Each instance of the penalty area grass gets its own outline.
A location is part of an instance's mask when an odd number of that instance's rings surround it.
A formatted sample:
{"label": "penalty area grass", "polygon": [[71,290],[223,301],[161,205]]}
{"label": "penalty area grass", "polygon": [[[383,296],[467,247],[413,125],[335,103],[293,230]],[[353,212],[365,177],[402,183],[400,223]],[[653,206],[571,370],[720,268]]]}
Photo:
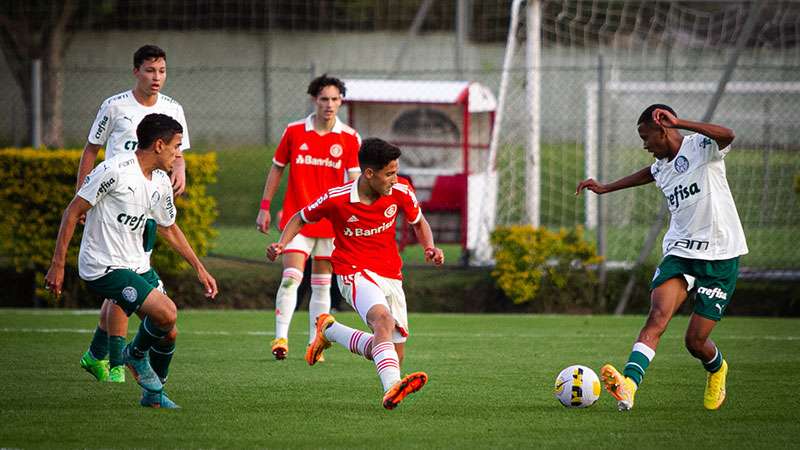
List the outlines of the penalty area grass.
{"label": "penalty area grass", "polygon": [[[372,363],[336,345],[325,353],[326,361],[310,368],[303,360],[308,328],[305,311],[294,316],[288,359],[276,362],[268,351],[275,320],[271,311],[180,311],[178,346],[165,390],[183,409],[173,411],[144,409],[138,405],[140,391],[129,373],[125,384],[97,383],[77,365],[97,322],[97,311],[5,309],[0,310],[0,340],[2,346],[0,447],[41,448],[175,448],[266,448],[488,448],[505,447],[620,448],[632,445],[671,448],[769,448],[793,446],[799,430],[793,380],[800,366],[800,320],[726,317],[713,334],[729,364],[728,399],[719,411],[705,411],[701,405],[706,372],[682,347],[687,317],[675,317],[663,338],[631,412],[619,413],[613,398],[604,391],[596,404],[585,410],[564,409],[551,393],[557,372],[570,364],[584,364],[597,371],[606,361],[622,368],[644,317],[585,316],[412,314],[403,372],[426,371],[431,379],[426,387],[389,412],[381,407],[382,391]],[[336,316],[345,324],[365,329],[354,312]],[[130,320],[131,338],[139,320]]]}

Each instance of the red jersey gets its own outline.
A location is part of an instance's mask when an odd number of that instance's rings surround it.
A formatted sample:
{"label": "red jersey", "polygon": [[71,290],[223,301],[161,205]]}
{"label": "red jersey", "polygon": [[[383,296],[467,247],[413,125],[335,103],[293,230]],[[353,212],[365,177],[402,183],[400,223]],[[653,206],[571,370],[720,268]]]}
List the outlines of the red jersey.
{"label": "red jersey", "polygon": [[404,179],[393,185],[391,194],[382,196],[369,206],[360,201],[357,185],[358,179],[339,187],[330,189],[313,203],[301,209],[301,217],[308,225],[326,218],[332,223],[335,235],[334,242],[334,249],[331,259],[333,270],[337,275],[348,275],[367,269],[387,278],[402,279],[402,264],[396,242],[396,220],[400,210],[412,225],[422,219],[422,213],[413,191]]}
{"label": "red jersey", "polygon": [[[305,119],[288,125],[275,152],[273,163],[279,167],[291,164],[279,227],[282,231],[286,224],[297,211],[312,202],[329,189],[348,181],[348,172],[359,171],[358,155],[361,139],[356,131],[336,118],[333,129],[325,135],[319,135],[314,129],[314,113]],[[325,220],[318,223],[303,227],[302,234],[314,238],[332,238],[334,234],[329,222]]]}

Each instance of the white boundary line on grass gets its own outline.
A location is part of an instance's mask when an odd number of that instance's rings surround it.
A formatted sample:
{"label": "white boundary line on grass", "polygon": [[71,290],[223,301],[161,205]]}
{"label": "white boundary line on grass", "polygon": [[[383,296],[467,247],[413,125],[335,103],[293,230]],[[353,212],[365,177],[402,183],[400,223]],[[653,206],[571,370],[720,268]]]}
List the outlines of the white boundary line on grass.
{"label": "white boundary line on grass", "polygon": [[[555,337],[595,338],[600,339],[631,337],[627,334],[612,335],[608,334],[576,334],[572,335],[536,333],[515,334],[493,333],[467,333],[459,331],[450,333],[413,333],[414,336],[425,337],[449,337],[461,339],[465,338],[499,338],[503,337],[526,338],[536,338],[547,339]],[[5,327],[0,329],[0,333],[38,333],[49,334],[66,333],[89,334],[93,333],[95,329],[71,328],[13,328]],[[223,331],[191,331],[181,330],[180,335],[215,336],[274,336],[274,330],[233,332]],[[790,341],[800,341],[800,336],[751,335],[750,336],[728,335],[720,339],[745,340]]]}

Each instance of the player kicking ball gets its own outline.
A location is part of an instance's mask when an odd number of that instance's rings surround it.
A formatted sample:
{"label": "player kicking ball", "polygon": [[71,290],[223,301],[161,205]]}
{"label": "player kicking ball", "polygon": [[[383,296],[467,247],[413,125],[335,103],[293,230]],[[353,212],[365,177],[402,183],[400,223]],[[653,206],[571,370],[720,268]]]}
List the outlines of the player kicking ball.
{"label": "player kicking ball", "polygon": [[[700,360],[708,373],[704,396],[704,408],[717,410],[725,400],[728,365],[715,343],[708,337],[730,302],[738,275],[739,256],[749,252],[736,207],[727,182],[724,160],[734,139],[734,132],[722,126],[679,119],[673,109],[666,105],[654,104],[645,109],[638,120],[638,131],[645,149],[656,158],[656,162],[633,174],[608,184],[601,184],[591,178],[580,182],[575,195],[585,189],[601,194],[654,182],[666,197],[671,215],[670,225],[663,241],[664,256],[651,282],[651,308],[645,324],[637,339],[621,375],[610,363],[601,368],[601,376],[607,390],[617,399],[619,410],[630,410],[634,404],[634,398],[669,321],[694,289],[696,299],[685,337],[685,345],[689,352]],[[684,137],[677,129],[693,131]]]}
{"label": "player kicking ball", "polygon": [[216,282],[198,258],[175,221],[176,215],[171,182],[167,172],[172,169],[180,148],[183,128],[179,122],[164,114],[151,114],[144,117],[137,127],[138,149],[134,152],[127,152],[102,162],[87,176],[82,186],[63,214],[52,262],[45,279],[47,289],[57,296],[61,294],[68,246],[80,217],[87,216],[78,259],[79,275],[93,292],[113,301],[129,316],[135,312],[142,318],[138,333],[123,351],[123,361],[143,389],[140,405],[155,408],[178,408],[163,392],[162,381],[152,367],[148,357],[149,350],[173,336],[178,313],[175,304],[163,291],[159,277],[149,266],[149,254],[145,251],[144,238],[145,221],[151,217],[157,222],[159,234],[195,269],[208,297],[214,298],[218,292]]}
{"label": "player kicking ball", "polygon": [[384,408],[393,409],[407,396],[418,391],[426,384],[428,377],[424,372],[416,372],[401,378],[400,365],[404,355],[404,344],[409,333],[406,302],[402,286],[401,260],[396,243],[396,219],[401,211],[413,228],[419,242],[425,249],[425,260],[438,266],[444,263],[443,251],[435,247],[429,224],[423,216],[415,196],[409,185],[398,179],[400,149],[380,139],[370,138],[363,141],[358,157],[362,173],[357,179],[329,190],[313,203],[303,208],[288,221],[278,242],[270,245],[265,253],[273,262],[305,224],[327,219],[332,223],[335,235],[335,245],[331,260],[343,296],[370,328],[372,335],[340,324],[329,314],[321,314],[316,321],[316,334],[304,357],[309,365],[314,365],[333,341],[339,343],[350,351],[373,361],[384,390],[382,402]]}

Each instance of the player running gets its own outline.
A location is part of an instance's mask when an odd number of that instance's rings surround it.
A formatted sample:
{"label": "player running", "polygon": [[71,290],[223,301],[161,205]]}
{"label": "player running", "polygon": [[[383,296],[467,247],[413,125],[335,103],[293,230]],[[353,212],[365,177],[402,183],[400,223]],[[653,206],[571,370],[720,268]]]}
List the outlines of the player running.
{"label": "player running", "polygon": [[413,373],[401,379],[400,365],[404,354],[404,347],[409,331],[405,296],[402,287],[401,261],[395,240],[397,215],[402,212],[413,228],[418,240],[425,250],[425,260],[436,265],[444,264],[444,256],[441,250],[435,247],[429,224],[423,216],[415,196],[407,184],[398,182],[400,148],[379,139],[372,138],[364,141],[358,155],[362,174],[355,180],[329,190],[313,203],[303,208],[289,220],[278,242],[267,247],[267,257],[274,261],[305,226],[327,218],[332,224],[336,243],[331,260],[343,296],[374,333],[365,333],[338,323],[331,314],[322,314],[317,318],[315,338],[304,356],[309,365],[314,365],[333,341],[337,342],[352,352],[373,360],[384,391],[382,403],[385,409],[393,409],[408,395],[419,390],[426,384],[428,377],[424,372]]}
{"label": "player running", "polygon": [[216,282],[198,258],[175,221],[176,213],[170,180],[166,173],[172,169],[182,140],[182,125],[164,114],[152,114],[144,117],[137,129],[138,149],[132,153],[123,153],[100,164],[87,176],[83,185],[63,214],[52,262],[45,279],[47,288],[58,297],[61,293],[68,245],[81,216],[87,216],[78,259],[79,275],[92,291],[112,301],[129,316],[135,312],[142,318],[138,333],[123,351],[124,362],[143,389],[140,405],[157,408],[174,408],[178,407],[164,394],[162,381],[151,365],[148,354],[151,349],[174,341],[174,330],[177,318],[176,306],[164,292],[159,277],[149,264],[149,256],[144,248],[145,221],[151,217],[157,222],[159,234],[195,269],[208,297],[213,299],[217,293]]}
{"label": "player running", "polygon": [[[324,74],[311,81],[307,89],[316,110],[305,119],[288,125],[278,146],[266,181],[256,222],[257,229],[267,235],[271,221],[269,208],[286,166],[291,165],[279,228],[283,229],[294,214],[331,188],[357,177],[360,171],[358,164],[358,151],[361,139],[357,132],[339,120],[337,114],[346,93],[345,84],[340,80]],[[271,343],[271,352],[277,360],[286,359],[288,352],[288,335],[290,323],[297,304],[297,291],[302,281],[307,258],[312,256],[311,295],[309,306],[309,345],[315,334],[315,320],[318,315],[329,312],[331,303],[330,293],[332,268],[330,262],[334,234],[330,222],[322,220],[318,223],[306,225],[286,247],[283,253],[283,275],[275,300],[276,334]]]}
{"label": "player running", "polygon": [[[708,373],[704,396],[704,408],[717,410],[725,400],[728,365],[719,349],[709,336],[731,300],[738,275],[739,256],[749,252],[736,207],[727,182],[724,159],[734,138],[734,132],[722,126],[679,119],[673,109],[666,105],[654,104],[645,109],[638,120],[638,131],[646,149],[657,161],[635,173],[608,184],[601,184],[592,179],[583,180],[577,187],[576,196],[584,189],[601,194],[654,182],[665,195],[671,214],[670,226],[663,240],[663,258],[651,282],[651,307],[647,320],[636,341],[621,375],[610,363],[602,367],[601,376],[607,390],[617,399],[620,411],[633,408],[635,394],[653,357],[661,337],[672,317],[692,291],[696,291],[696,300],[685,337],[685,345],[689,352],[700,360]],[[677,129],[689,130],[695,133],[684,137]]]}
{"label": "player running", "polygon": [[[133,74],[136,79],[135,88],[110,97],[103,102],[92,126],[79,165],[76,189],[80,189],[86,176],[93,168],[101,147],[105,146],[105,159],[109,160],[122,153],[132,155],[138,146],[137,127],[144,116],[153,113],[161,113],[172,117],[181,124],[183,131],[180,149],[172,168],[171,181],[175,196],[181,195],[185,187],[185,162],[181,153],[190,147],[189,136],[183,109],[179,103],[159,91],[166,81],[166,53],[155,45],[145,45],[138,49],[133,55]],[[122,309],[116,306],[112,300],[105,299],[101,308],[100,319],[89,348],[83,355],[80,361],[81,366],[100,381],[125,382],[122,354],[128,330],[128,318]],[[171,340],[153,347],[150,353],[151,362],[163,381],[167,378],[167,368],[174,352],[174,335]],[[155,240],[155,224],[151,219],[146,224],[146,245],[149,255]],[[149,269],[149,257],[146,263]]]}

